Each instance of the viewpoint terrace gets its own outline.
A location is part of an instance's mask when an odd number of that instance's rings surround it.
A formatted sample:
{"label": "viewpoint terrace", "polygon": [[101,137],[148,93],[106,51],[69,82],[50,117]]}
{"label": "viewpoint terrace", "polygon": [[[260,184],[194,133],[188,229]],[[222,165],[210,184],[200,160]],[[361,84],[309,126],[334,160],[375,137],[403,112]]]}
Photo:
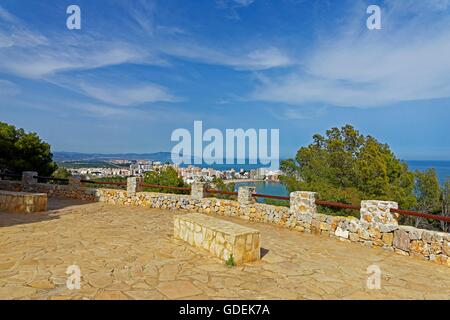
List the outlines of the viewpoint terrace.
{"label": "viewpoint terrace", "polygon": [[[134,299],[223,298],[228,299],[275,298],[292,299],[315,298],[371,298],[375,299],[396,298],[450,298],[449,234],[400,226],[396,222],[396,215],[389,211],[396,204],[372,200],[362,204],[361,218],[333,217],[317,213],[313,193],[301,192],[291,194],[291,208],[270,206],[253,202],[251,187],[239,189],[238,201],[204,198],[207,194],[200,184],[192,187],[192,195],[179,195],[138,192],[134,178],[129,178],[128,190],[86,188],[78,179],[71,179],[69,185],[41,184],[32,179],[25,179],[21,182],[0,181],[0,190],[43,192],[49,194],[49,211],[38,214],[19,215],[11,213],[0,213],[1,243],[8,244],[0,249],[0,298],[61,298]],[[222,260],[173,237],[173,217],[183,212],[197,212],[261,231],[261,260],[231,268],[226,267]],[[80,266],[82,277],[81,289],[71,291],[66,288],[66,268],[75,263]],[[366,287],[367,267],[377,264],[382,272],[381,290],[370,290]]]}

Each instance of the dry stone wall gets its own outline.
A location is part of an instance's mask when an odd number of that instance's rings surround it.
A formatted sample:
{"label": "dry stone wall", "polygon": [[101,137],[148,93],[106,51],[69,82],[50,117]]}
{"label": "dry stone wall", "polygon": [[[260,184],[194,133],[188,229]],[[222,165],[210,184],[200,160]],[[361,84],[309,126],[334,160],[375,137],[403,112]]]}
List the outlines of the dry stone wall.
{"label": "dry stone wall", "polygon": [[295,192],[291,194],[291,208],[263,204],[249,201],[248,189],[239,190],[241,202],[214,198],[202,198],[203,191],[197,185],[194,192],[196,196],[146,192],[136,192],[131,188],[123,190],[98,188],[98,189],[81,187],[75,181],[68,185],[36,184],[27,184],[23,187],[19,182],[0,181],[0,190],[23,191],[47,193],[49,197],[61,197],[103,202],[116,205],[130,205],[171,210],[202,213],[208,215],[231,216],[250,221],[269,223],[298,231],[331,237],[341,241],[358,243],[365,246],[391,251],[402,255],[411,256],[445,265],[450,266],[450,234],[446,233],[419,229],[407,226],[399,226],[397,222],[397,216],[388,210],[396,207],[396,203],[373,200],[363,201],[361,208],[361,218],[335,216],[331,216],[318,213],[315,204],[314,193],[306,192]]}
{"label": "dry stone wall", "polygon": [[29,193],[8,191],[0,190],[0,210],[3,211],[15,213],[26,213],[43,212],[47,211],[47,194],[43,193]]}
{"label": "dry stone wall", "polygon": [[11,191],[15,192],[19,192],[23,190],[23,187],[21,182],[17,181],[1,180],[0,178],[0,190]]}

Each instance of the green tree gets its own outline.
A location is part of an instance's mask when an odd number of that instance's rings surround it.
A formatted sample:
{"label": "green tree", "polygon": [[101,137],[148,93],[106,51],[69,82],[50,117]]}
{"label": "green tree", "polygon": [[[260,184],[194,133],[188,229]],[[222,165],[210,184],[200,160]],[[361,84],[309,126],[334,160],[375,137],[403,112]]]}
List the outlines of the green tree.
{"label": "green tree", "polygon": [[[415,186],[414,191],[416,196],[417,202],[415,208],[417,211],[431,213],[436,213],[440,210],[441,198],[441,191],[439,183],[435,169],[432,168],[422,172],[417,170],[415,173]],[[426,222],[421,218],[412,218],[415,222],[415,226],[418,227],[421,222]]]}
{"label": "green tree", "polygon": [[128,178],[119,176],[109,177],[105,177],[97,178],[99,177],[82,176],[81,178],[84,180],[88,180],[93,183],[85,183],[85,187],[96,188],[119,189],[123,189],[125,187],[119,185],[119,186],[107,184],[95,184],[95,182],[115,182],[126,183]]}
{"label": "green tree", "polygon": [[[352,125],[347,125],[341,128],[334,128],[327,130],[325,137],[319,134],[313,135],[313,143],[298,150],[295,159],[283,160],[280,167],[283,172],[281,180],[287,187],[289,191],[302,190],[315,191],[321,199],[341,202],[349,204],[359,204],[361,200],[373,198],[384,200],[392,200],[398,202],[401,207],[406,209],[411,208],[415,205],[414,188],[414,174],[408,171],[407,165],[398,160],[387,145],[379,142],[373,137],[360,134]],[[322,211],[329,213],[343,213],[341,209],[321,208]],[[346,214],[358,215],[359,213],[346,210]]]}
{"label": "green tree", "polygon": [[[441,197],[442,215],[448,217],[450,217],[450,177],[448,177],[442,188]],[[441,229],[445,232],[449,232],[450,230],[450,223],[444,221],[440,221],[440,225]]]}
{"label": "green tree", "polygon": [[439,183],[435,169],[432,168],[422,172],[418,171],[415,172],[415,192],[417,200],[416,209],[423,212],[428,212],[432,213],[440,210],[440,204],[441,192]]}
{"label": "green tree", "polygon": [[67,179],[72,176],[71,174],[66,168],[62,167],[59,167],[53,172],[52,177],[54,178],[63,179]]}
{"label": "green tree", "polygon": [[2,122],[0,122],[0,171],[10,171],[16,173],[20,173],[24,171],[37,171],[39,175],[49,176],[56,170],[57,166],[52,159],[53,156],[48,143],[42,141],[36,133],[27,133],[22,129],[18,129],[15,127]]}
{"label": "green tree", "polygon": [[[213,189],[221,191],[230,192],[234,192],[235,190],[235,183],[226,183],[220,178],[214,178],[212,182],[207,184],[207,188],[209,189]],[[217,194],[212,194],[209,196],[221,199],[236,199],[236,196],[231,195]]]}
{"label": "green tree", "polygon": [[[144,179],[144,183],[157,185],[179,187],[188,187],[188,186],[178,174],[176,170],[172,167],[166,167],[161,169],[145,173]],[[186,193],[185,191],[173,190],[158,188],[146,188],[147,191],[169,193]]]}
{"label": "green tree", "polygon": [[290,207],[290,204],[288,200],[282,200],[266,198],[265,200],[264,198],[264,203],[269,205],[280,206],[286,207]]}

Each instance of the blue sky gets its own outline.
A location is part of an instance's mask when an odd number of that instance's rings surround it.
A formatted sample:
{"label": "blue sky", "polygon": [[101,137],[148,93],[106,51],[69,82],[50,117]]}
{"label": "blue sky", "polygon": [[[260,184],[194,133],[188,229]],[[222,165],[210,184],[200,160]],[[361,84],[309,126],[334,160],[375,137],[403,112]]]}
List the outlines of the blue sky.
{"label": "blue sky", "polygon": [[[279,128],[281,157],[292,157],[299,147],[310,143],[313,134],[348,123],[390,145],[401,159],[450,160],[450,0],[329,1],[321,0],[234,0],[156,1],[152,0],[64,1],[0,0],[0,120],[36,132],[51,144],[54,151],[103,152],[146,152],[171,151],[170,135],[175,128],[193,128],[193,120],[202,120],[204,128]],[[367,6],[375,3],[382,8],[382,31],[366,29]],[[66,29],[66,9],[72,3],[81,7],[82,30]]]}

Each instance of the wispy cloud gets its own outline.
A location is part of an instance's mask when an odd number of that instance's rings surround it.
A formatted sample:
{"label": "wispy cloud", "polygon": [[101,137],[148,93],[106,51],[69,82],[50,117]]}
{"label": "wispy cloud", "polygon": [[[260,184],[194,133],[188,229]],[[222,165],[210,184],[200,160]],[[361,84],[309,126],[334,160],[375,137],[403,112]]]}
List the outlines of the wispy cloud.
{"label": "wispy cloud", "polygon": [[101,38],[88,34],[80,36],[59,33],[50,37],[33,30],[24,22],[10,13],[0,6],[0,71],[27,78],[40,79],[59,72],[75,70],[86,70],[132,62],[162,65],[162,60],[155,57],[150,50],[145,50],[139,46],[125,40],[115,39],[110,39],[106,37]]}
{"label": "wispy cloud", "polygon": [[88,116],[104,117],[121,116],[121,117],[126,115],[131,112],[124,109],[111,107],[109,106],[99,104],[85,103],[76,103],[75,105],[77,110]]}
{"label": "wispy cloud", "polygon": [[[84,82],[78,77],[77,82],[72,80],[73,71],[92,70],[104,67],[131,63],[165,65],[165,61],[158,57],[156,53],[140,45],[126,40],[102,38],[91,34],[75,35],[61,34],[51,39],[42,34],[33,31],[23,22],[0,6],[0,72],[29,79],[44,80],[73,91],[78,92],[102,102],[118,106],[128,106],[156,102],[173,102],[177,100],[167,89],[161,86],[144,82],[139,83],[125,83],[119,79],[114,83],[98,76],[95,83]],[[105,115],[118,114],[118,109],[91,104],[90,108]],[[13,85],[4,81],[0,83],[0,90],[12,92]],[[144,23],[144,18],[140,23]]]}
{"label": "wispy cloud", "polygon": [[13,83],[9,81],[0,79],[0,96],[14,96],[20,93],[20,90],[18,86]]}
{"label": "wispy cloud", "polygon": [[4,72],[28,78],[39,79],[45,78],[59,72],[63,72],[75,70],[86,70],[121,64],[130,62],[146,60],[147,55],[140,50],[125,43],[115,42],[115,43],[96,41],[92,39],[84,39],[79,45],[71,46],[61,42],[59,46],[34,47],[19,50],[15,47],[5,49],[0,52],[0,70]]}
{"label": "wispy cloud", "polygon": [[272,114],[276,119],[283,120],[308,120],[318,118],[324,116],[327,112],[327,108],[323,106],[316,107],[310,106],[304,106],[300,108],[296,108],[291,106],[279,108],[275,110],[273,109],[268,109],[268,112]]}
{"label": "wispy cloud", "polygon": [[273,47],[270,47],[255,49],[248,52],[236,52],[219,50],[192,43],[186,42],[184,43],[167,43],[160,46],[161,51],[173,56],[200,62],[207,64],[220,65],[227,66],[239,70],[265,70],[274,68],[285,67],[294,63],[291,57],[277,48]]}
{"label": "wispy cloud", "polygon": [[256,1],[254,0],[217,0],[216,2],[218,5],[219,6],[224,8],[227,7],[246,7],[254,3]]}
{"label": "wispy cloud", "polygon": [[140,29],[148,34],[153,35],[156,27],[154,22],[154,18],[156,7],[156,2],[154,1],[141,0],[137,0],[133,2],[135,3],[127,4],[126,8],[130,16],[134,21]]}
{"label": "wispy cloud", "polygon": [[19,19],[10,13],[6,10],[0,5],[0,50],[5,50],[5,48],[9,48],[13,47],[24,48],[31,47],[39,45],[44,45],[48,44],[48,39],[44,36],[38,32],[28,29],[24,23]]}
{"label": "wispy cloud", "polygon": [[235,0],[233,1],[242,6],[248,6],[255,2],[255,0]]}
{"label": "wispy cloud", "polygon": [[[194,60],[201,63],[225,66],[240,70],[264,70],[291,65],[293,61],[289,55],[279,48],[266,44],[262,46],[244,49],[237,45],[232,49],[225,49],[209,44],[201,44],[186,31],[176,26],[160,25],[154,21],[155,2],[142,0],[126,6],[129,19],[128,23],[124,24],[124,30],[111,39],[106,35],[100,36],[95,33],[86,33],[82,35],[70,34],[59,34],[50,36],[39,33],[0,6],[0,72],[3,72],[28,78],[41,79],[60,73],[75,70],[89,70],[128,63],[133,63],[163,66],[168,65],[167,58],[172,57],[189,60]],[[240,0],[239,5],[251,5],[250,1]]]}
{"label": "wispy cloud", "polygon": [[139,84],[134,86],[126,85],[98,85],[91,83],[83,83],[79,85],[79,87],[83,93],[90,97],[94,98],[100,101],[111,104],[121,106],[133,106],[146,103],[163,102],[175,102],[180,100],[176,97],[169,93],[167,89],[161,86],[153,84]]}
{"label": "wispy cloud", "polygon": [[257,0],[216,0],[217,7],[221,9],[226,10],[227,14],[226,18],[233,20],[241,20],[240,16],[238,12],[239,9],[242,8],[248,7],[253,4]]}
{"label": "wispy cloud", "polygon": [[417,11],[419,1],[387,1],[382,13],[383,30],[377,31],[370,31],[361,26],[366,16],[360,14],[364,9],[360,2],[359,18],[355,18],[340,34],[321,41],[307,58],[301,63],[301,67],[284,75],[275,77],[263,77],[258,87],[251,95],[252,99],[300,105],[317,102],[338,106],[371,107],[404,101],[443,98],[450,97],[450,19],[446,12],[450,1],[436,0],[427,3],[428,11]]}

